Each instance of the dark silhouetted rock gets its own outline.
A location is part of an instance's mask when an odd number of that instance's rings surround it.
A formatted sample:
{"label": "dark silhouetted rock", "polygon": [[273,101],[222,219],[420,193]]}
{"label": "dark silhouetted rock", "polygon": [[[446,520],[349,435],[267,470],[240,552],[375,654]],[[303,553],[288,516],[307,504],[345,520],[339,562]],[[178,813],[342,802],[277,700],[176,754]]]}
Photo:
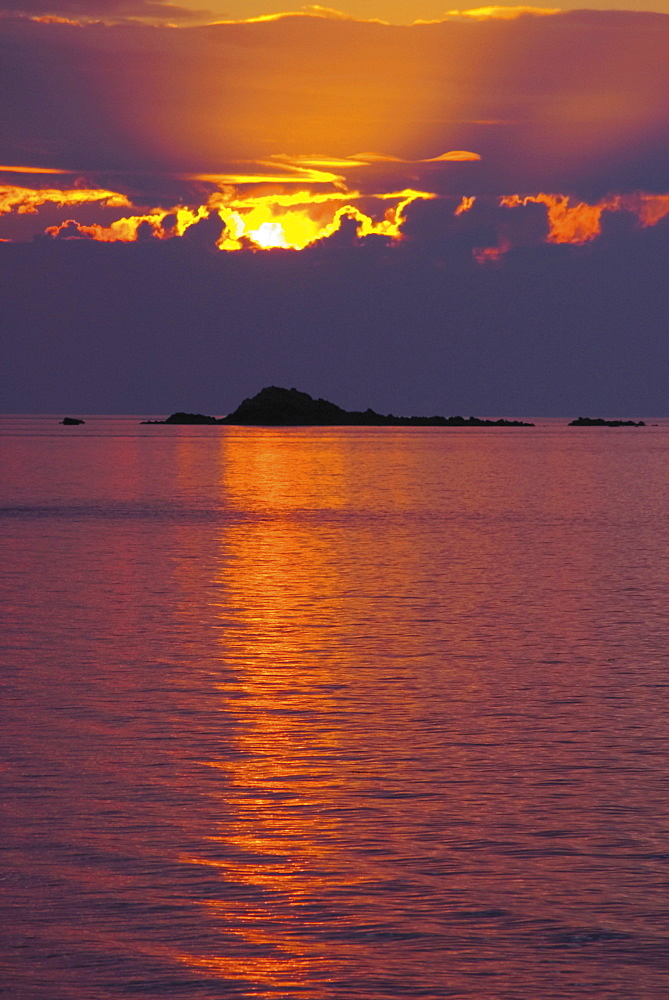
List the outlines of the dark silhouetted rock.
{"label": "dark silhouetted rock", "polygon": [[179,411],[174,413],[164,420],[148,420],[140,422],[143,424],[159,424],[182,425],[210,425],[220,423],[215,417],[201,414],[188,413]]}
{"label": "dark silhouetted rock", "polygon": [[80,425],[85,423],[84,419],[76,418],[66,417],[60,422],[64,425],[69,426]]}
{"label": "dark silhouetted rock", "polygon": [[176,412],[165,420],[145,420],[142,424],[163,424],[182,425],[215,424],[251,426],[435,426],[458,427],[531,427],[535,425],[521,421],[501,419],[495,420],[461,416],[401,417],[376,413],[370,408],[364,411],[347,411],[335,404],[321,398],[315,399],[308,394],[293,388],[289,389],[271,386],[261,390],[256,396],[244,399],[234,412],[220,419],[207,415]]}
{"label": "dark silhouetted rock", "polygon": [[609,420],[601,418],[597,418],[579,417],[569,423],[569,426],[602,427],[642,427],[646,426],[644,421],[635,422],[631,420]]}
{"label": "dark silhouetted rock", "polygon": [[308,394],[292,388],[288,389],[271,386],[263,389],[254,397],[244,399],[234,412],[223,419],[223,423],[232,424],[266,426],[338,425],[347,423],[349,414],[338,406],[322,399],[314,399]]}
{"label": "dark silhouetted rock", "polygon": [[489,420],[473,417],[401,417],[379,414],[371,409],[363,411],[347,411],[324,399],[314,399],[308,393],[272,386],[263,389],[254,397],[245,399],[234,412],[221,419],[219,423],[233,425],[262,426],[475,426],[534,426],[521,421],[499,420]]}

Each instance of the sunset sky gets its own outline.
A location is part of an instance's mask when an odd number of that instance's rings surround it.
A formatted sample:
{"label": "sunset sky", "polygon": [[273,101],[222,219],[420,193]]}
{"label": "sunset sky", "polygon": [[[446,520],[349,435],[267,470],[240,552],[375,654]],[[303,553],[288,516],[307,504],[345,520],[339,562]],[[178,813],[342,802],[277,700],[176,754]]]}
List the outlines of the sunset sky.
{"label": "sunset sky", "polygon": [[350,407],[399,412],[496,415],[669,415],[667,375],[669,208],[669,4],[592,4],[588,11],[539,7],[448,8],[432,1],[360,0],[335,10],[267,2],[164,3],[153,0],[0,0],[0,253],[4,322],[0,408],[4,411],[165,413],[186,408],[222,414],[266,384],[291,385]]}

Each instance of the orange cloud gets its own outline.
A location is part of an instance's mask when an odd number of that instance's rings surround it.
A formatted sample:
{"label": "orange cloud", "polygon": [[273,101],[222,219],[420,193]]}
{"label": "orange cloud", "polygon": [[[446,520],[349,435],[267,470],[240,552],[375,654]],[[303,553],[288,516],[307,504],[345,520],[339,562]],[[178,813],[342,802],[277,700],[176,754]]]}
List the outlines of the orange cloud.
{"label": "orange cloud", "polygon": [[82,27],[82,22],[73,19],[55,15],[42,15],[40,16],[34,16],[29,19],[35,22],[46,24],[64,24]]}
{"label": "orange cloud", "polygon": [[[55,238],[73,238],[82,237],[104,242],[133,242],[137,240],[139,230],[142,225],[150,227],[155,238],[164,239],[174,236],[183,236],[187,229],[208,216],[208,210],[203,206],[195,211],[182,207],[169,210],[161,209],[149,213],[120,218],[107,226],[96,224],[87,225],[79,223],[75,220],[69,219],[58,225],[45,228],[45,233]],[[164,222],[168,217],[175,220],[170,227],[164,228]]]}
{"label": "orange cloud", "polygon": [[130,207],[130,203],[125,195],[107,190],[92,189],[42,189],[36,190],[22,187],[10,186],[0,186],[0,215],[16,211],[20,214],[35,213],[43,204],[52,203],[60,206],[81,204],[95,202],[102,202],[111,207]]}
{"label": "orange cloud", "polygon": [[475,196],[463,196],[459,204],[455,210],[454,214],[457,216],[461,215],[470,210],[473,206],[476,200]]}
{"label": "orange cloud", "polygon": [[626,211],[636,215],[640,224],[644,226],[653,226],[669,213],[669,195],[653,195],[644,193],[611,196],[592,204],[581,201],[574,202],[567,195],[540,193],[535,195],[524,196],[514,195],[501,198],[500,205],[511,208],[532,203],[545,204],[549,223],[548,242],[582,244],[595,238],[601,233],[601,219],[603,212]]}
{"label": "orange cloud", "polygon": [[669,194],[654,194],[638,193],[631,195],[625,195],[620,198],[621,207],[636,214],[642,226],[654,226],[669,214]]}
{"label": "orange cloud", "polygon": [[[454,18],[460,18],[478,20],[488,20],[492,19],[505,20],[513,20],[525,16],[547,16],[561,14],[562,10],[558,8],[546,8],[520,5],[518,6],[492,6],[470,9],[448,11],[441,20],[446,20]],[[439,23],[437,22],[415,22],[419,23]]]}
{"label": "orange cloud", "polygon": [[361,197],[356,191],[343,195],[311,195],[305,192],[295,195],[276,195],[231,199],[215,196],[210,199],[209,205],[216,210],[227,226],[217,246],[225,250],[240,250],[245,244],[264,249],[278,248],[299,250],[319,240],[327,238],[339,230],[344,219],[354,219],[358,224],[357,231],[359,236],[379,235],[395,240],[402,239],[401,227],[405,220],[404,211],[415,200],[429,200],[436,196],[428,192],[405,190],[403,191],[373,196],[373,200],[396,202],[380,218],[374,219],[353,203]]}
{"label": "orange cloud", "polygon": [[[85,218],[61,220],[42,230],[54,238],[86,238],[107,242],[133,242],[146,234],[162,240],[183,236],[192,227],[208,219],[212,221],[202,233],[222,250],[259,249],[302,249],[339,231],[345,220],[352,220],[359,237],[377,235],[395,242],[403,240],[407,209],[414,203],[441,200],[444,207],[435,219],[459,218],[472,212],[478,196],[465,194],[457,200],[428,188],[398,187],[384,190],[383,186],[405,163],[432,164],[462,153],[450,154],[414,162],[370,153],[342,159],[326,156],[276,157],[290,173],[267,174],[181,175],[191,183],[196,177],[199,183],[183,190],[190,204],[166,200],[157,204],[103,187],[44,188],[10,185],[0,186],[0,215],[37,215],[48,206],[52,219],[54,209],[87,206]],[[499,257],[512,246],[532,244],[543,238],[549,243],[585,244],[600,235],[603,212],[625,212],[634,215],[640,226],[654,226],[669,214],[669,194],[639,193],[610,195],[593,203],[560,193],[509,194],[494,200],[500,208],[511,209],[534,204],[545,207],[548,226],[547,234],[534,222],[529,230],[521,218],[510,227],[491,215],[484,198],[476,209],[475,224],[491,225],[498,233],[496,245],[477,249],[474,256],[482,261]],[[381,188],[348,187],[344,179],[349,167],[359,168],[358,179],[370,179],[365,169],[372,166]],[[341,166],[342,174],[332,175],[320,167]],[[91,218],[98,205],[103,218]],[[201,185],[204,180],[215,189],[207,191]],[[13,168],[30,174],[32,168]],[[220,229],[216,236],[216,220],[220,218]],[[390,173],[377,173],[386,166]],[[117,210],[132,208],[131,214]],[[306,180],[319,179],[314,186]],[[149,187],[157,181],[147,179]],[[297,179],[303,183],[295,190]]]}
{"label": "orange cloud", "polygon": [[406,168],[414,168],[423,165],[476,162],[481,160],[481,156],[476,152],[465,150],[451,150],[434,157],[415,159],[410,159],[374,152],[361,153],[349,156],[330,156],[323,154],[289,155],[285,154],[273,154],[266,160],[238,161],[229,165],[237,168],[225,172],[197,173],[187,173],[179,175],[184,179],[205,181],[219,185],[288,184],[329,185],[346,190],[346,176],[353,170],[357,175],[367,167],[386,168],[387,177],[395,176]]}
{"label": "orange cloud", "polygon": [[[356,220],[359,237],[378,235],[393,240],[401,240],[406,208],[416,200],[430,200],[437,196],[429,192],[409,189],[370,195],[356,191],[320,193],[306,190],[265,194],[240,194],[233,189],[212,192],[206,202],[196,207],[168,206],[140,211],[130,216],[126,215],[107,224],[85,223],[70,218],[43,230],[51,237],[63,239],[87,238],[105,242],[135,242],[139,237],[140,227],[148,227],[154,237],[160,239],[182,236],[193,226],[206,219],[221,218],[221,232],[216,246],[224,250],[238,250],[243,248],[299,250],[338,231],[346,218]],[[30,206],[27,211],[35,212],[50,199],[43,197],[50,192],[34,191],[31,199],[24,195],[16,211],[20,213],[26,203]],[[130,203],[125,196],[119,195],[117,204],[109,197],[104,203],[105,207],[127,207]],[[68,207],[76,201],[62,196],[58,203]],[[362,203],[376,207],[376,211],[363,210]]]}
{"label": "orange cloud", "polygon": [[473,152],[461,150],[450,151],[439,156],[414,162],[432,163],[447,162],[464,162],[481,160],[481,156]]}
{"label": "orange cloud", "polygon": [[317,18],[329,20],[379,24],[386,25],[390,22],[375,18],[364,18],[356,16],[331,8],[315,4],[303,5],[302,11],[287,11],[236,19],[217,19],[214,24],[226,25],[253,24],[273,22],[294,18],[304,19],[309,18]]}
{"label": "orange cloud", "polygon": [[601,215],[605,208],[618,208],[618,201],[614,204],[609,200],[592,205],[582,202],[572,204],[567,196],[543,193],[535,195],[523,196],[516,195],[501,197],[500,205],[511,208],[532,203],[545,204],[547,211],[550,229],[547,238],[548,243],[585,243],[599,235]]}
{"label": "orange cloud", "polygon": [[55,168],[35,167],[11,165],[0,165],[0,174],[7,173],[17,173],[39,175],[39,174],[52,175],[66,175],[71,174],[71,171]]}
{"label": "orange cloud", "polygon": [[[328,163],[315,161],[295,161],[291,158],[276,156],[267,162],[259,161],[237,165],[257,168],[223,173],[204,173],[182,174],[183,179],[203,181],[221,186],[225,185],[274,184],[325,184],[341,186],[344,180],[342,176],[318,168],[322,166],[332,166],[333,162]],[[346,161],[343,165],[350,166],[350,161]],[[337,165],[342,165],[342,161],[337,161]],[[257,169],[263,166],[270,169]]]}
{"label": "orange cloud", "polygon": [[156,232],[163,218],[156,216],[137,216],[117,220],[108,227],[104,227],[98,224],[87,225],[79,223],[75,220],[69,219],[58,225],[45,228],[45,234],[55,238],[88,238],[102,242],[133,242],[137,240],[137,233],[140,225],[144,222],[148,223]]}

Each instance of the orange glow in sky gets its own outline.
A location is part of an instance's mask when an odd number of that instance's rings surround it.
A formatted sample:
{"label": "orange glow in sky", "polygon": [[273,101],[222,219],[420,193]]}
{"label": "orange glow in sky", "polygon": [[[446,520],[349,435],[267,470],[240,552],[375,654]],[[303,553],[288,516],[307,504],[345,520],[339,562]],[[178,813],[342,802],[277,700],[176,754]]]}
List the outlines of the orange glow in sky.
{"label": "orange glow in sky", "polygon": [[[190,228],[207,219],[220,219],[220,233],[211,240],[224,251],[285,249],[299,251],[338,232],[345,220],[354,220],[358,237],[379,236],[395,242],[403,240],[407,209],[415,202],[439,199],[437,192],[410,188],[374,193],[347,188],[342,176],[336,176],[336,185],[329,181],[329,190],[313,190],[307,185],[296,191],[282,190],[283,184],[259,184],[255,175],[253,185],[223,183],[200,204],[156,206],[137,204],[126,194],[96,187],[38,188],[10,185],[0,186],[0,214],[39,216],[41,210],[65,209],[69,215],[41,230],[51,237],[86,238],[104,242],[135,242],[142,226],[145,235],[162,240],[183,236]],[[603,212],[622,212],[633,214],[641,227],[653,226],[669,214],[669,194],[634,193],[610,195],[593,204],[558,193],[541,192],[501,196],[499,206],[510,209],[536,204],[545,206],[548,225],[547,243],[585,244],[600,235]],[[474,256],[482,262],[501,257],[514,243],[502,235],[493,245],[477,249]],[[469,214],[477,200],[475,196],[462,196],[452,210],[456,218]],[[69,209],[85,207],[89,217],[84,220],[72,219]],[[319,158],[320,165],[334,165],[335,159]],[[120,209],[135,209],[131,213],[110,217]],[[91,220],[90,212],[100,212],[104,218]],[[316,170],[316,160],[311,160],[310,170]],[[463,157],[475,154],[445,154]],[[350,166],[350,160],[340,164]]]}
{"label": "orange glow in sky", "polygon": [[[312,193],[308,191],[267,195],[240,195],[223,192],[212,195],[205,204],[196,208],[180,207],[158,208],[117,219],[106,225],[95,223],[84,224],[70,218],[45,230],[52,237],[85,237],[104,242],[131,242],[137,239],[140,226],[149,226],[153,236],[159,239],[181,236],[192,226],[205,219],[220,216],[221,234],[217,244],[220,249],[230,251],[244,248],[301,250],[318,240],[329,237],[339,230],[344,219],[356,220],[358,236],[380,235],[392,240],[401,240],[405,209],[415,200],[432,200],[435,194],[407,189],[397,192],[366,196],[364,201],[378,204],[378,214],[374,217],[357,207],[363,196],[358,192]],[[86,192],[53,192],[35,192],[16,200],[16,211],[37,211],[37,206],[53,200],[64,207],[74,203],[67,195],[82,194],[81,202],[95,199],[82,197]],[[117,204],[110,198],[104,193],[106,206]],[[126,199],[118,201],[119,205],[130,204]],[[0,188],[0,206],[4,194]]]}
{"label": "orange glow in sky", "polygon": [[394,239],[402,239],[401,227],[404,220],[404,211],[414,200],[427,200],[436,197],[428,192],[406,190],[395,194],[374,196],[379,200],[392,202],[381,218],[376,220],[360,210],[354,202],[361,196],[355,193],[344,196],[311,195],[304,193],[291,197],[274,196],[237,200],[229,204],[217,204],[219,214],[227,227],[218,244],[224,250],[241,250],[243,237],[260,249],[278,248],[299,250],[320,239],[327,238],[339,230],[343,219],[350,218],[358,222],[358,236],[379,235]]}

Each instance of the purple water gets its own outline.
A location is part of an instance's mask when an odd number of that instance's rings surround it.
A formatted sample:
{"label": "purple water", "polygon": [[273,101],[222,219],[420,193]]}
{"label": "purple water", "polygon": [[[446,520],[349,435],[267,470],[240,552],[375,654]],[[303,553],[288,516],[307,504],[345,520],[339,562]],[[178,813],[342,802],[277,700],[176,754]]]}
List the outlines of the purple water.
{"label": "purple water", "polygon": [[55,417],[5,418],[0,421],[3,761],[3,988],[10,1000],[111,1000],[117,998],[372,1000],[467,998],[474,1000],[663,1000],[669,988],[669,791],[667,777],[669,626],[669,426],[614,430],[573,428],[551,421],[530,429],[268,429],[140,427],[138,418],[89,418],[82,427],[62,428]]}

